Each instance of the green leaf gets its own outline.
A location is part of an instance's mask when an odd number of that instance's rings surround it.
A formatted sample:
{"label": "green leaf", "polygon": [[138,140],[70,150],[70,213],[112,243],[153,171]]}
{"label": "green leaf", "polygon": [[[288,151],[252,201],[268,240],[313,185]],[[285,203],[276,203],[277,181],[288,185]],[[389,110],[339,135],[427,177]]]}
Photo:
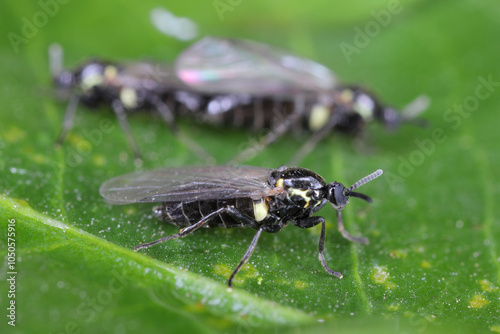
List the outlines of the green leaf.
{"label": "green leaf", "polygon": [[[354,198],[343,212],[347,230],[370,238],[370,245],[351,244],[337,233],[334,211],[326,206],[320,213],[327,220],[326,255],[329,266],[345,275],[341,280],[326,274],[317,258],[318,229],[287,228],[277,234],[263,234],[251,259],[235,279],[233,292],[226,291],[226,281],[256,232],[250,229],[203,229],[182,240],[175,240],[135,253],[134,245],[177,232],[177,228],[156,219],[149,204],[109,206],[98,194],[100,184],[111,177],[136,170],[202,163],[172,135],[158,117],[146,112],[128,118],[145,157],[143,166],[136,166],[113,114],[105,108],[91,111],[80,105],[75,126],[61,149],[52,145],[60,130],[66,102],[55,99],[48,70],[47,49],[50,43],[61,43],[69,68],[92,56],[121,60],[154,59],[169,62],[188,44],[160,34],[149,21],[150,9],[167,5],[159,0],[134,3],[93,1],[60,3],[59,1],[1,3],[3,40],[0,44],[0,192],[0,253],[5,257],[0,288],[0,304],[4,313],[0,331],[18,332],[83,333],[186,331],[201,332],[368,332],[500,332],[500,218],[497,134],[500,78],[498,36],[500,7],[495,1],[403,1],[337,4],[315,0],[307,2],[220,1],[230,7],[220,16],[217,2],[173,2],[166,8],[177,16],[191,18],[199,25],[200,35],[236,36],[267,42],[314,59],[333,69],[344,82],[358,82],[372,88],[382,100],[400,108],[420,94],[429,95],[432,105],[422,117],[430,122],[427,128],[405,125],[393,133],[371,124],[362,138],[354,139],[333,135],[319,144],[300,164],[321,174],[329,182],[336,180],[347,185],[382,167],[384,176],[362,187],[375,201],[370,205]],[[211,127],[181,118],[180,128],[224,163],[257,136],[237,129]],[[299,134],[287,136],[247,163],[272,168],[285,164],[307,137]],[[9,269],[9,222],[13,222],[16,263]],[[6,323],[10,300],[16,301],[16,328]],[[10,277],[15,275],[15,298],[9,297]]]}

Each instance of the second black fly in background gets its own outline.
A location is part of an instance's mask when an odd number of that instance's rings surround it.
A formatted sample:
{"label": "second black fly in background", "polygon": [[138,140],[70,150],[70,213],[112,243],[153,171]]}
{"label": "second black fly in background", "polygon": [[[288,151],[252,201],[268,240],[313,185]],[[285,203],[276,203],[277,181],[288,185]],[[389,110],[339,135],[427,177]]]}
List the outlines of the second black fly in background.
{"label": "second black fly in background", "polygon": [[191,117],[205,123],[235,127],[243,127],[258,131],[265,129],[269,131],[259,142],[238,154],[231,162],[238,163],[248,159],[286,133],[294,131],[308,131],[312,135],[290,161],[294,164],[312,150],[316,144],[333,131],[355,135],[362,131],[366,123],[376,120],[391,128],[412,119],[426,108],[428,103],[425,98],[419,98],[405,108],[401,114],[390,107],[385,107],[371,94],[360,87],[341,85],[333,73],[323,65],[264,44],[247,40],[207,37],[195,43],[180,54],[173,67],[143,62],[122,63],[118,64],[101,60],[92,60],[73,71],[62,70],[62,48],[53,45],[50,52],[51,70],[58,91],[70,96],[58,144],[63,142],[71,128],[78,103],[94,108],[103,105],[110,106],[116,115],[135,156],[140,158],[140,152],[127,120],[127,115],[142,109],[151,109],[158,112],[174,134],[192,151],[204,161],[213,161],[211,155],[177,128],[175,120],[177,115]]}

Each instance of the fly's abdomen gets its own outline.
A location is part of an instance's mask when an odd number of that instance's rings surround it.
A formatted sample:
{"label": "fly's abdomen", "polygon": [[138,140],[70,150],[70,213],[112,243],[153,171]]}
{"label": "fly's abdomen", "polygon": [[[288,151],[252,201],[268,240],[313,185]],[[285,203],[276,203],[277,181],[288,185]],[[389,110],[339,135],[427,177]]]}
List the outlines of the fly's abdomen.
{"label": "fly's abdomen", "polygon": [[[185,227],[195,224],[211,213],[221,208],[232,206],[242,213],[255,220],[253,199],[247,198],[236,198],[237,199],[207,201],[177,202],[167,202],[160,206],[154,209],[155,214],[160,218],[179,227]],[[228,228],[235,227],[246,227],[242,222],[236,220],[227,213],[223,212],[218,215],[211,218],[205,226],[208,227],[224,227]]]}
{"label": "fly's abdomen", "polygon": [[[299,107],[294,101],[270,97],[254,97],[242,94],[236,95],[222,95],[210,97],[206,97],[202,104],[191,103],[191,107],[186,108],[198,119],[203,122],[218,125],[223,125],[250,129],[254,131],[258,131],[264,129],[272,129],[285,121],[294,113],[298,113],[293,128],[297,130],[308,130],[308,120],[311,109],[314,105],[313,101],[308,101],[303,105]],[[186,100],[181,103],[187,105]]]}

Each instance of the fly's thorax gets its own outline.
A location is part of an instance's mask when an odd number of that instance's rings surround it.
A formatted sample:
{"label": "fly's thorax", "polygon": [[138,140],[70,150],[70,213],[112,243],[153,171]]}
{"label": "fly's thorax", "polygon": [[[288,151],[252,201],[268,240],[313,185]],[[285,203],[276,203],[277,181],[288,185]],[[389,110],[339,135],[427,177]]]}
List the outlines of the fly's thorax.
{"label": "fly's thorax", "polygon": [[107,77],[113,77],[117,75],[117,71],[115,66],[104,63],[97,61],[93,61],[88,63],[81,67],[80,71],[76,73],[75,78],[80,90],[84,93],[92,90],[103,85],[106,81]]}
{"label": "fly's thorax", "polygon": [[81,67],[81,69],[74,74],[74,87],[78,90],[83,102],[92,107],[102,101],[110,102],[115,99],[119,99],[124,108],[130,110],[140,108],[144,105],[144,92],[131,86],[123,85],[123,68],[110,63],[98,61],[92,61]]}
{"label": "fly's thorax", "polygon": [[374,116],[374,111],[376,106],[376,102],[370,94],[358,87],[344,87],[339,89],[337,96],[337,103],[341,105],[346,113],[350,115],[350,113],[359,115],[363,120],[367,121],[371,121]]}
{"label": "fly's thorax", "polygon": [[324,197],[324,191],[321,189],[307,189],[289,188],[287,192],[286,197],[290,205],[294,205],[295,206],[303,209],[315,211],[316,207],[321,204]]}
{"label": "fly's thorax", "polygon": [[271,173],[269,181],[271,185],[280,191],[280,199],[283,205],[287,207],[287,211],[296,213],[315,212],[323,202],[326,195],[325,191],[326,183],[322,177],[315,173],[304,168],[293,167],[295,168],[281,168],[276,170]]}
{"label": "fly's thorax", "polygon": [[65,90],[69,92],[74,92],[78,94],[81,101],[89,107],[96,107],[101,101],[106,99],[105,95],[113,95],[117,94],[112,90],[115,89],[111,83],[115,82],[121,70],[116,66],[112,64],[96,60],[86,63],[77,70],[73,72],[65,71],[61,73],[58,77],[54,79],[55,83],[59,90]]}

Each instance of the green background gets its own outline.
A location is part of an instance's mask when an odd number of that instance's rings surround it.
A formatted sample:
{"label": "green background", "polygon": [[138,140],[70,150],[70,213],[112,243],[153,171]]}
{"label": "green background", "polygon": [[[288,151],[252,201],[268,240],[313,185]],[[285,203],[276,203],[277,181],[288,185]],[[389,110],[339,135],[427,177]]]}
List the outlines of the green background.
{"label": "green background", "polygon": [[[229,7],[219,14],[213,2],[109,1],[70,1],[60,5],[38,30],[16,49],[9,40],[9,32],[22,36],[23,25],[43,10],[39,2],[20,1],[1,4],[0,81],[0,254],[7,255],[7,219],[16,221],[16,327],[7,326],[7,260],[2,261],[0,291],[1,333],[113,333],[193,331],[197,333],[312,332],[356,332],[412,333],[453,331],[462,332],[500,332],[500,252],[498,150],[499,86],[485,87],[480,78],[500,82],[499,50],[500,8],[497,1],[400,1],[383,27],[375,19],[395,6],[386,1],[308,2],[219,1]],[[430,121],[427,128],[405,126],[391,134],[378,125],[370,125],[362,138],[354,140],[333,134],[300,163],[328,180],[350,184],[380,167],[386,174],[362,189],[375,199],[371,205],[355,199],[344,211],[345,226],[353,233],[371,238],[368,246],[349,243],[337,233],[334,211],[326,206],[320,213],[327,219],[326,258],[331,267],[345,274],[341,281],[325,273],[317,258],[318,228],[303,230],[290,227],[277,234],[263,235],[251,260],[238,275],[232,294],[225,290],[226,279],[250,243],[254,230],[210,229],[136,253],[131,249],[139,243],[177,232],[175,228],[154,218],[149,205],[108,206],[97,193],[101,183],[110,177],[135,170],[123,135],[111,112],[105,108],[92,112],[80,106],[74,128],[61,150],[52,146],[61,126],[65,103],[53,98],[46,50],[51,43],[60,43],[65,51],[65,65],[72,68],[92,55],[112,59],[171,61],[188,44],[161,34],[149,22],[149,12],[156,7],[166,8],[177,16],[188,17],[198,24],[200,35],[234,36],[258,40],[287,49],[328,66],[346,83],[363,83],[391,104],[400,108],[420,94],[427,94],[433,103],[422,117]],[[199,160],[173,137],[159,119],[146,113],[128,118],[145,157],[143,168],[200,164]],[[181,119],[181,128],[223,163],[255,137],[239,130],[211,127]],[[249,164],[274,168],[286,162],[307,137],[289,135],[251,160]],[[102,133],[102,140],[93,143],[84,134],[98,129],[102,119],[111,120],[113,129]],[[346,57],[340,46],[354,46],[359,51]],[[359,36],[365,28],[374,29],[366,40]],[[464,104],[463,115],[455,111]]]}

